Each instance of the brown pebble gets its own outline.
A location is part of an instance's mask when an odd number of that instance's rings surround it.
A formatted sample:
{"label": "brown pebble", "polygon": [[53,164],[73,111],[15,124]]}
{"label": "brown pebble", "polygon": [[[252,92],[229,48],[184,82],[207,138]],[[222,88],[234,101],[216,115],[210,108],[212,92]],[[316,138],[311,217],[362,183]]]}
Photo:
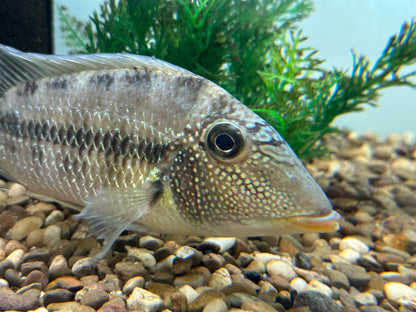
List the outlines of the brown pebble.
{"label": "brown pebble", "polygon": [[172,270],[173,274],[177,275],[181,275],[185,274],[191,269],[192,263],[193,263],[191,258],[190,257],[185,259],[178,257],[176,257],[173,262]]}
{"label": "brown pebble", "polygon": [[25,286],[34,283],[40,283],[41,285],[41,290],[42,290],[48,285],[49,281],[47,275],[43,272],[38,270],[34,270],[27,275],[25,280],[22,285],[23,286]]}
{"label": "brown pebble", "polygon": [[56,279],[58,289],[59,288],[61,288],[69,290],[75,292],[83,288],[84,286],[80,281],[73,277],[69,276],[63,276],[65,277],[60,277]]}
{"label": "brown pebble", "polygon": [[101,289],[95,288],[91,288],[93,289],[88,289],[85,294],[81,297],[80,303],[91,307],[95,309],[96,309],[100,308],[103,304],[109,300],[109,296],[108,293]]}
{"label": "brown pebble", "polygon": [[127,312],[127,311],[126,307],[121,304],[120,304],[113,302],[107,302],[109,303],[105,303],[102,307],[97,310],[97,312]]}
{"label": "brown pebble", "polygon": [[191,312],[198,312],[202,311],[205,306],[210,302],[215,299],[225,299],[225,296],[221,293],[215,290],[207,290],[205,291],[199,295],[195,301],[188,306],[188,311]]}
{"label": "brown pebble", "polygon": [[286,279],[280,276],[276,275],[272,276],[269,276],[267,279],[276,289],[280,291],[283,290],[290,290],[290,282],[286,280]]}
{"label": "brown pebble", "polygon": [[169,292],[164,298],[164,301],[165,307],[169,309],[173,312],[178,312],[187,311],[187,298],[184,294],[179,291]]}
{"label": "brown pebble", "polygon": [[222,256],[214,253],[209,253],[202,256],[202,264],[212,272],[213,272],[220,268],[224,266],[226,262]]}

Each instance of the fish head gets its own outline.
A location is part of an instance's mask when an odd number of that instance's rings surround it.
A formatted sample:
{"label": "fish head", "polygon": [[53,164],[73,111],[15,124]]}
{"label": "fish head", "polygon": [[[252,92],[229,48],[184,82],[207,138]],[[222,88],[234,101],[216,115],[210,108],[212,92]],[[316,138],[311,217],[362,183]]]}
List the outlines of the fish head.
{"label": "fish head", "polygon": [[332,210],[330,202],[321,188],[305,168],[302,163],[279,133],[265,121],[231,96],[222,96],[206,107],[193,115],[184,132],[182,149],[177,153],[170,170],[170,184],[176,208],[183,218],[197,230],[195,234],[225,236],[249,236],[276,235],[309,232],[329,232],[337,229],[338,214]]}

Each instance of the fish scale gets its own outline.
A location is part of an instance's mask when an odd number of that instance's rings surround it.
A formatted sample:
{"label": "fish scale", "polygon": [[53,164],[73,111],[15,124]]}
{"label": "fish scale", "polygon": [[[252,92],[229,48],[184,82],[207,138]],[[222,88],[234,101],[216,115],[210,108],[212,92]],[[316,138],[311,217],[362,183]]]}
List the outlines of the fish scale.
{"label": "fish scale", "polygon": [[168,63],[148,57],[125,54],[103,54],[64,56],[50,56],[21,52],[0,44],[0,169],[6,177],[20,182],[34,192],[76,205],[81,209],[80,216],[89,224],[91,234],[104,239],[103,251],[96,256],[104,256],[120,233],[127,228],[143,231],[195,235],[242,236],[276,235],[311,231],[331,231],[337,228],[337,216],[325,195],[284,140],[272,127],[220,87],[201,77]]}

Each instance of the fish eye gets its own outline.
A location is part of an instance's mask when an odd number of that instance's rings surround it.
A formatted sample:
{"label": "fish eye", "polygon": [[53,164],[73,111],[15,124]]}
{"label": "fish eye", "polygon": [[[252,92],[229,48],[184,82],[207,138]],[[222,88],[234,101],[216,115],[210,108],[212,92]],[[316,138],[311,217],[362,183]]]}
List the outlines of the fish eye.
{"label": "fish eye", "polygon": [[242,134],[240,130],[235,126],[231,124],[221,123],[214,126],[208,133],[207,138],[207,142],[209,149],[213,155],[225,159],[229,159],[233,158],[239,154],[243,148],[244,144],[244,139]]}

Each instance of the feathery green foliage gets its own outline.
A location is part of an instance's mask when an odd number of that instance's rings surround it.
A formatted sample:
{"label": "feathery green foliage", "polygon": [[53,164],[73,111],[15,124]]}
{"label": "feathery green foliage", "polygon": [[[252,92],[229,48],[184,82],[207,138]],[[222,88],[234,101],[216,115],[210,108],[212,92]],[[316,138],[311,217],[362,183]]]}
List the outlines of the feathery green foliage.
{"label": "feathery green foliage", "polygon": [[300,157],[306,158],[324,155],[325,151],[320,148],[319,141],[323,135],[337,130],[330,125],[337,116],[362,110],[365,104],[374,105],[379,89],[400,85],[415,86],[408,80],[416,73],[400,74],[402,66],[414,64],[416,57],[415,23],[404,24],[399,34],[391,39],[377,62],[372,67],[366,58],[353,53],[353,65],[351,70],[324,70],[321,65],[323,61],[316,57],[317,51],[304,45],[306,40],[296,28],[296,24],[311,13],[312,5],[310,0],[122,0],[107,0],[100,6],[100,12],[94,12],[88,22],[82,24],[62,9],[58,12],[68,45],[82,53],[111,52],[126,52],[154,56],[182,67],[216,82],[264,118],[278,130]]}

